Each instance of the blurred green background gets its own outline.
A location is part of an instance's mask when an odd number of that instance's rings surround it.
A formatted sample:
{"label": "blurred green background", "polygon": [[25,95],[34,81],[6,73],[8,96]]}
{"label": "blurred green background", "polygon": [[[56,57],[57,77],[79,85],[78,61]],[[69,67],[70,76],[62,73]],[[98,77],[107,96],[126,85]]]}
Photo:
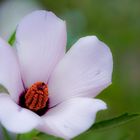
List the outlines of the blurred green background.
{"label": "blurred green background", "polygon": [[[68,37],[68,48],[79,38],[83,36],[92,35],[96,35],[101,40],[105,42],[111,48],[113,55],[114,61],[114,65],[113,80],[112,85],[100,94],[97,98],[103,99],[108,105],[108,110],[104,111],[98,113],[97,117],[97,121],[107,119],[116,116],[125,112],[136,113],[140,113],[140,0],[68,0],[47,0],[31,1],[25,0],[26,5],[21,7],[28,7],[29,3],[35,5],[35,9],[44,9],[52,11],[58,16],[62,18],[67,21]],[[76,138],[76,140],[85,140],[83,139],[92,140],[140,140],[140,118],[134,121],[119,127],[102,131],[85,134]],[[3,18],[8,16],[7,12],[3,10],[1,15],[4,17],[0,19],[0,29],[5,29],[4,24],[1,24],[2,20],[6,20]],[[1,1],[1,8],[6,1]],[[20,3],[21,1],[19,0],[15,3]],[[15,27],[13,25],[12,29],[13,31]],[[11,18],[15,18],[15,14]],[[16,21],[15,20],[16,24],[20,21]],[[16,6],[15,8],[12,10],[16,10]],[[10,23],[10,17],[9,22]]]}

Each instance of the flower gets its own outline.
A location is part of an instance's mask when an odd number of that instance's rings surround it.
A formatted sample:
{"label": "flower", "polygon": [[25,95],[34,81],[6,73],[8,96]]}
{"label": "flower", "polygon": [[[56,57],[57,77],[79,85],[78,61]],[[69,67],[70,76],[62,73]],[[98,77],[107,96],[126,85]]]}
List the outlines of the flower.
{"label": "flower", "polygon": [[10,95],[3,93],[0,94],[0,121],[8,130],[17,133],[25,133],[35,128],[43,132],[66,139],[70,139],[87,130],[95,121],[96,113],[100,110],[106,109],[106,104],[101,100],[93,98],[105,88],[111,84],[112,70],[113,65],[111,52],[109,48],[95,36],[89,36],[81,38],[73,45],[69,51],[65,54],[66,42],[66,26],[65,22],[57,17],[51,12],[40,10],[27,15],[18,26],[16,32],[16,47],[13,48],[8,45],[4,40],[0,39],[0,83],[6,87]]}

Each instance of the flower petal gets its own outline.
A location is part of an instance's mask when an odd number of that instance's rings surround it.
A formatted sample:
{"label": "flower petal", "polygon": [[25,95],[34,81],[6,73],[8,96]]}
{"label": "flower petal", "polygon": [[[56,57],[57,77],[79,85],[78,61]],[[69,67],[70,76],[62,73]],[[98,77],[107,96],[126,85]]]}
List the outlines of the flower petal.
{"label": "flower petal", "polygon": [[11,100],[9,95],[5,94],[0,94],[0,120],[2,124],[7,129],[12,132],[19,133],[24,133],[29,131],[36,127],[39,123],[40,121],[40,117],[31,111],[26,109],[22,108],[19,106],[13,101]]}
{"label": "flower petal", "polygon": [[93,36],[87,36],[89,37],[84,37],[77,41],[60,62],[56,67],[49,81],[48,85],[49,89],[50,101],[50,105],[52,106],[74,96],[81,96],[94,97],[110,84],[111,84],[112,71],[113,65],[112,59],[112,55],[109,48],[102,42],[97,39],[97,37]]}
{"label": "flower petal", "polygon": [[103,101],[96,99],[80,97],[76,98],[74,98],[66,101],[62,103],[51,109],[41,118],[44,119],[45,123],[43,121],[38,128],[39,130],[50,134],[53,135],[67,139],[70,139],[74,137],[87,130],[95,121],[96,113],[100,110],[106,109],[106,105]]}
{"label": "flower petal", "polygon": [[17,29],[16,37],[17,41],[17,47],[20,63],[23,79],[27,87],[36,82],[37,81],[42,81],[47,83],[49,77],[51,73],[55,66],[65,53],[66,41],[66,27],[65,22],[60,19],[57,17],[51,12],[40,10],[41,11],[36,11],[28,15],[22,20]]}
{"label": "flower petal", "polygon": [[0,38],[0,84],[4,85],[8,90],[10,94],[15,101],[17,101],[19,97],[19,93],[20,95],[23,91],[24,90],[20,74],[19,67],[15,53],[13,49],[13,48],[10,47],[5,41]]}

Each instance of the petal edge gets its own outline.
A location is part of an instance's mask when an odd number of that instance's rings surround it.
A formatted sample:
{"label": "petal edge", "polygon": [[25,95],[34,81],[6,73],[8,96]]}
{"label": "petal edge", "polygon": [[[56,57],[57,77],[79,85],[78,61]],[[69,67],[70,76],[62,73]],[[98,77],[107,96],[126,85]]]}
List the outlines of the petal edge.
{"label": "petal edge", "polygon": [[96,37],[94,36],[88,36],[80,39],[75,43],[56,67],[50,78],[48,85],[49,86],[50,104],[52,106],[63,101],[73,97],[81,96],[90,97],[94,97],[98,94],[105,88],[111,84],[112,74],[113,64],[112,55],[110,49],[102,42]]}
{"label": "petal edge", "polygon": [[103,110],[107,108],[105,103],[102,101],[98,99],[97,99],[78,97],[79,98],[74,98],[66,101],[62,103],[51,109],[43,116],[44,122],[38,126],[38,129],[41,131],[48,133],[52,135],[66,139],[71,139],[76,136],[85,131],[93,124],[95,120],[96,114],[99,110]]}
{"label": "petal edge", "polygon": [[10,131],[16,133],[24,133],[29,131],[36,127],[39,123],[40,121],[40,117],[34,113],[27,109],[22,108],[19,106],[13,101],[11,100],[9,95],[1,93],[0,96],[0,121],[4,127]]}
{"label": "petal edge", "polygon": [[54,14],[52,12],[48,12],[44,10],[39,10],[34,12],[33,12],[25,17],[23,19],[20,23],[17,29],[16,35],[17,45],[17,50],[19,58],[23,79],[25,83],[26,87],[28,87],[37,81],[42,81],[46,83],[48,82],[48,79],[52,71],[60,59],[64,56],[65,52],[66,42],[66,25],[64,21],[60,19]]}

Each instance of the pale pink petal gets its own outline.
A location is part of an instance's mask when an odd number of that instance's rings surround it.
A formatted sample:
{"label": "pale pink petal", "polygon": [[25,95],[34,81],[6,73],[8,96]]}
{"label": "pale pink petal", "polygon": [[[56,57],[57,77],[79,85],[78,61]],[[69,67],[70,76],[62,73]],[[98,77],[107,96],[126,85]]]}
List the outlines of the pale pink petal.
{"label": "pale pink petal", "polygon": [[111,84],[112,72],[113,64],[112,55],[110,49],[102,42],[97,39],[97,37],[93,36],[87,36],[89,37],[84,37],[78,40],[72,47],[56,67],[49,81],[49,85],[50,105],[52,106],[74,96],[79,96],[94,97],[98,94],[105,88],[109,85]]}
{"label": "pale pink petal", "polygon": [[6,87],[13,99],[16,101],[18,100],[19,96],[23,91],[23,86],[20,74],[19,67],[15,53],[12,47],[9,46],[5,41],[0,38],[0,84],[1,84]]}
{"label": "pale pink petal", "polygon": [[55,136],[64,138],[65,139],[70,139],[76,136],[85,131],[95,122],[96,114],[99,110],[107,109],[106,108],[106,104],[102,101],[97,99],[87,98],[77,97],[79,98],[74,98],[66,101],[49,110],[42,118],[44,120],[38,127],[39,130]]}
{"label": "pale pink petal", "polygon": [[40,118],[41,119],[38,115],[27,109],[22,108],[15,103],[10,97],[9,95],[5,94],[0,94],[0,121],[5,128],[12,132],[19,133],[24,133],[29,131],[36,127],[40,122]]}
{"label": "pale pink petal", "polygon": [[51,73],[55,66],[65,53],[66,41],[66,27],[65,22],[57,17],[51,12],[40,10],[41,11],[36,11],[26,16],[20,23],[17,29],[16,37],[17,41],[17,47],[18,55],[20,63],[22,75],[26,86],[27,87],[34,83],[38,81],[42,81],[47,83],[49,77]]}

